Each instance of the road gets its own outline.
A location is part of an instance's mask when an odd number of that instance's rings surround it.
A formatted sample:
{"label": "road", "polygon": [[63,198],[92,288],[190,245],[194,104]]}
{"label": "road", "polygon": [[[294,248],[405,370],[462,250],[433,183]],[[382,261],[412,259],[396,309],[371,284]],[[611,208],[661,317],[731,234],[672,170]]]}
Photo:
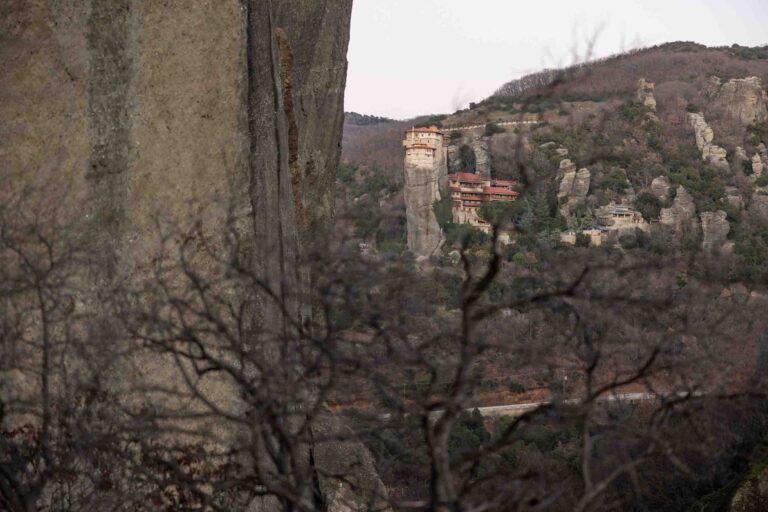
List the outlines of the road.
{"label": "road", "polygon": [[[455,131],[464,131],[476,129],[484,129],[486,125],[484,124],[480,124],[476,125],[472,125],[457,127],[444,127],[440,129],[446,132]],[[515,125],[527,125],[540,124],[544,121],[507,121],[503,122],[492,123],[500,127]]]}
{"label": "road", "polygon": [[[519,416],[540,407],[552,403],[549,401],[539,401],[537,402],[530,402],[491,406],[474,407],[466,409],[468,411],[478,410],[483,417]],[[631,403],[669,398],[672,395],[634,392],[621,394],[609,395],[601,397],[596,400],[597,403]],[[689,397],[700,397],[706,394],[702,392],[694,392],[692,393],[680,392],[675,395],[680,398]],[[577,405],[581,403],[581,399],[577,398],[573,398],[560,402],[567,405]],[[433,420],[437,418],[442,414],[441,410],[430,412],[430,418]],[[393,416],[389,413],[385,413],[377,416],[382,420],[387,421]]]}
{"label": "road", "polygon": [[[482,415],[487,417],[510,416],[518,416],[542,406],[549,404],[549,400],[548,401],[534,402],[493,406],[478,407],[476,408]],[[596,401],[604,403],[607,402],[625,402],[629,403],[633,402],[653,400],[664,397],[661,395],[646,393],[624,393],[626,394],[611,395],[600,398]],[[580,399],[568,399],[562,403],[576,405],[580,403]]]}

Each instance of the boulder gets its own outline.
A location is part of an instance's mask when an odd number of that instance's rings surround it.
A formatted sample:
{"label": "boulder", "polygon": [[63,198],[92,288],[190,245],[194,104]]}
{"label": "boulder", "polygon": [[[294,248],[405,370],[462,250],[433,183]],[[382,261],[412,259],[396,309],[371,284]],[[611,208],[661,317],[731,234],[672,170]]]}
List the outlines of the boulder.
{"label": "boulder", "polygon": [[671,207],[662,209],[660,213],[660,223],[673,228],[679,233],[694,219],[696,207],[692,197],[682,185],[677,188],[675,199]]}
{"label": "boulder", "polygon": [[727,241],[727,236],[730,231],[730,226],[726,218],[727,214],[721,210],[711,212],[705,212],[700,215],[703,237],[702,248],[705,253],[712,254],[721,251],[724,245]]}
{"label": "boulder", "polygon": [[728,80],[725,84],[719,77],[711,77],[707,87],[707,93],[713,104],[721,109],[729,116],[739,120],[745,125],[768,120],[768,96],[759,77],[753,76],[745,78]]}
{"label": "boulder", "polygon": [[712,144],[709,148],[709,152],[705,159],[712,165],[716,168],[721,171],[730,171],[730,165],[727,159],[727,151],[723,148]]}
{"label": "boulder", "polygon": [[651,186],[651,193],[664,202],[669,196],[670,183],[668,178],[665,176],[659,176],[652,181]]}

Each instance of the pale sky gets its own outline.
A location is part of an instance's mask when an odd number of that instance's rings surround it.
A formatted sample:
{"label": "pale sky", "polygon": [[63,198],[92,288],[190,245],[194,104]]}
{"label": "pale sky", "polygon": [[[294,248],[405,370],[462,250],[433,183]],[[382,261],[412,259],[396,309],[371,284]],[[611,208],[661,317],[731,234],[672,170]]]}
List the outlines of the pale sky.
{"label": "pale sky", "polygon": [[590,38],[598,32],[593,57],[605,56],[633,48],[680,40],[694,41],[711,46],[738,44],[752,46],[768,45],[768,0],[354,0],[345,110],[403,119],[423,114],[452,112],[489,95],[506,81],[548,67],[557,67],[574,63],[574,47],[582,61]]}

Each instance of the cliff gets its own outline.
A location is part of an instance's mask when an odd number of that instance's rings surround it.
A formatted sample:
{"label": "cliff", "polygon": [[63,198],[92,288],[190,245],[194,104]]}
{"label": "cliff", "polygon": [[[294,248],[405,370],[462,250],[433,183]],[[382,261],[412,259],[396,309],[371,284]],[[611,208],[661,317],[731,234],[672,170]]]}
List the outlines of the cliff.
{"label": "cliff", "polygon": [[441,188],[447,193],[447,187],[440,183],[447,183],[447,146],[442,132],[433,127],[428,129],[418,129],[408,130],[403,144],[405,148],[404,167],[404,197],[407,227],[407,248],[419,259],[425,259],[435,254],[443,244],[443,235],[434,212],[434,204],[441,199]]}
{"label": "cliff", "polygon": [[745,125],[762,122],[768,119],[768,97],[761,79],[755,76],[731,79],[724,83],[719,77],[713,75],[707,85],[707,93],[712,103],[732,118],[739,120]]}
{"label": "cliff", "polygon": [[727,153],[725,149],[713,143],[714,135],[713,130],[706,121],[704,115],[700,113],[688,113],[689,122],[694,132],[696,144],[702,155],[702,160],[711,164],[722,171],[728,171],[730,167],[726,157]]}
{"label": "cliff", "polygon": [[[0,160],[11,193],[32,185],[42,189],[49,202],[59,204],[61,216],[81,225],[82,245],[93,258],[92,294],[81,299],[97,310],[100,295],[113,283],[146,277],[145,266],[157,255],[155,213],[182,224],[201,206],[213,206],[200,222],[200,242],[224,231],[227,211],[235,214],[244,246],[240,248],[252,270],[277,294],[277,302],[259,296],[252,314],[254,325],[286,335],[286,326],[309,318],[313,309],[304,297],[313,277],[305,263],[327,236],[333,214],[333,186],[339,158],[352,0],[255,0],[142,2],[127,0],[58,3],[52,10],[45,2],[14,1],[0,12],[0,57],[6,65],[0,80]],[[206,398],[226,406],[241,398],[223,386]],[[161,359],[145,367],[155,378],[172,378]],[[369,457],[360,457],[373,489],[378,483]]]}

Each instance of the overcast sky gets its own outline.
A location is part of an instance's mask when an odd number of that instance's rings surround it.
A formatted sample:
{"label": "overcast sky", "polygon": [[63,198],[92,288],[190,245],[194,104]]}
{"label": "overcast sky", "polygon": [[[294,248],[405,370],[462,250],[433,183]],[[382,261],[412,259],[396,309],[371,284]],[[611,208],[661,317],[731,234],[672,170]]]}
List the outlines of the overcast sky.
{"label": "overcast sky", "polygon": [[768,0],[354,0],[345,110],[406,119],[421,114],[452,112],[489,95],[506,81],[543,68],[572,64],[574,47],[582,60],[590,38],[598,34],[593,56],[600,57],[638,47],[679,40],[694,41],[712,46],[738,44],[752,46],[768,44]]}

